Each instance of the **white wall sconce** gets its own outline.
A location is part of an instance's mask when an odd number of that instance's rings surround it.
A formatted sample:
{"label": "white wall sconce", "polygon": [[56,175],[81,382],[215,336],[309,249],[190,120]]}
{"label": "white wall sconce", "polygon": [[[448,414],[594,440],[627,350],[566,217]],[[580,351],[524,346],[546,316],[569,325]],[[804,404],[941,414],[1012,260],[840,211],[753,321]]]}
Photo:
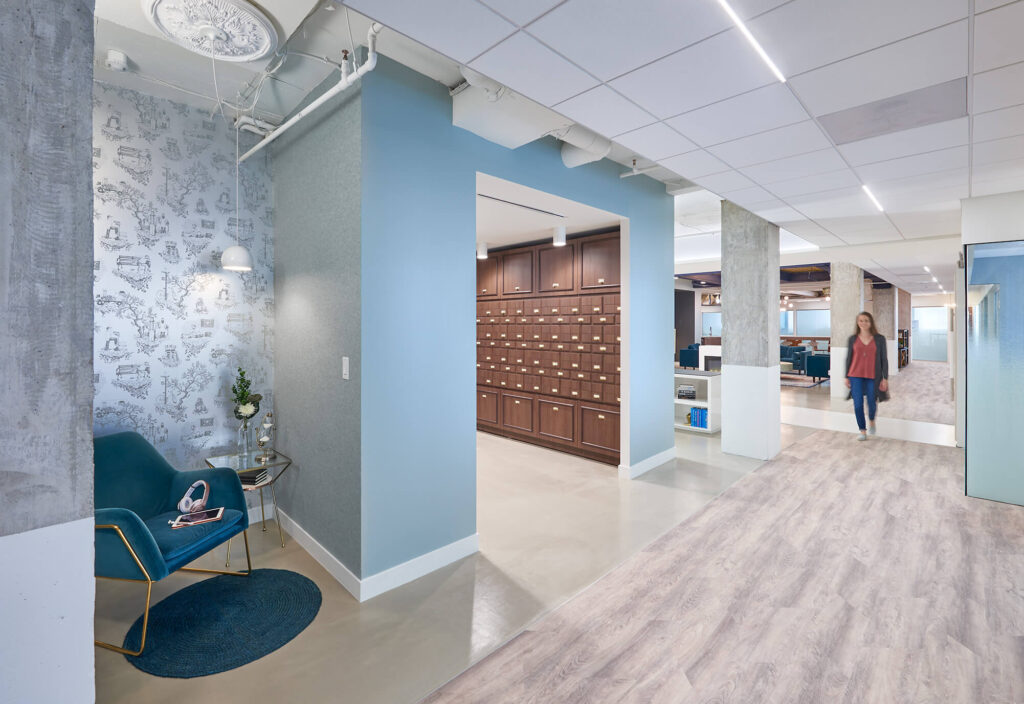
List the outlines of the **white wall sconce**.
{"label": "white wall sconce", "polygon": [[561,247],[566,245],[566,226],[557,226],[553,228],[553,246]]}

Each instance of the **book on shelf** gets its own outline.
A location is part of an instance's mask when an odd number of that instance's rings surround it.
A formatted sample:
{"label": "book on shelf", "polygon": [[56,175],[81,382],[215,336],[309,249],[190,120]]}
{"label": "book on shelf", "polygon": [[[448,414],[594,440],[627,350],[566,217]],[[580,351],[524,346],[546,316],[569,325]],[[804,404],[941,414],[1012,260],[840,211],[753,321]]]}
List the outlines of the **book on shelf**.
{"label": "book on shelf", "polygon": [[257,485],[266,482],[269,478],[269,473],[267,469],[256,469],[238,473],[239,478],[242,484],[247,485]]}

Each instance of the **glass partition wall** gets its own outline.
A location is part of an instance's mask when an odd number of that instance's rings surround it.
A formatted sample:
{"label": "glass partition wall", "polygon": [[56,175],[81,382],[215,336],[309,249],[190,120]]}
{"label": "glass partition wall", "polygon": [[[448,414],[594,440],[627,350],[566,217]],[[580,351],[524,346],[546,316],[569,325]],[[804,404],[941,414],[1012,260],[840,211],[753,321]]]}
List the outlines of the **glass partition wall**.
{"label": "glass partition wall", "polygon": [[1021,424],[1024,419],[1024,241],[967,245],[966,404],[966,491],[968,496],[1024,505],[1024,455],[1021,444]]}

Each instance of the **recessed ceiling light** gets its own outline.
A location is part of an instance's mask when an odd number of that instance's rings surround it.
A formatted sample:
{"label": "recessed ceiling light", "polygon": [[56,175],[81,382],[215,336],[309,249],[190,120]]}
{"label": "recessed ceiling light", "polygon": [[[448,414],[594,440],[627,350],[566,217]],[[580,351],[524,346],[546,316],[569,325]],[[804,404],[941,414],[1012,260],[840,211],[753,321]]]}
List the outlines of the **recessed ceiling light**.
{"label": "recessed ceiling light", "polygon": [[880,212],[885,212],[882,206],[873,194],[869,189],[867,185],[862,185],[863,191],[867,194],[870,199]]}
{"label": "recessed ceiling light", "polygon": [[774,63],[752,34],[726,0],[718,0],[720,5],[741,32],[780,82],[785,83],[786,78]]}

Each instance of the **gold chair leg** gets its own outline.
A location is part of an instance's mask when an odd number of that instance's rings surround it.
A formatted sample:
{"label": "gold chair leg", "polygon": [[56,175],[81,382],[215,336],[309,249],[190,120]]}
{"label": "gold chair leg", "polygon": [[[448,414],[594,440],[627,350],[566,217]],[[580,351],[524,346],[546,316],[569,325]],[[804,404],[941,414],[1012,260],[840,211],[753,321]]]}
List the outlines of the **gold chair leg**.
{"label": "gold chair leg", "polygon": [[[132,656],[137,656],[141,654],[145,648],[148,625],[148,621],[151,599],[151,593],[153,582],[147,579],[147,591],[145,608],[143,616],[143,621],[140,645],[138,651],[133,651],[105,642],[98,640],[94,640],[95,645],[101,647],[120,653]],[[141,581],[139,580],[121,580],[124,581]],[[106,578],[110,580],[116,578]]]}
{"label": "gold chair leg", "polygon": [[248,577],[252,571],[251,557],[247,533],[246,529],[243,534],[245,545],[248,570],[244,572],[238,572],[223,570],[217,570],[201,568],[182,567],[177,571],[196,573],[232,575],[233,576],[244,576]]}
{"label": "gold chair leg", "polygon": [[283,531],[277,505],[275,484],[271,484],[274,512],[274,516],[278,526],[281,543],[282,548],[285,547]]}

